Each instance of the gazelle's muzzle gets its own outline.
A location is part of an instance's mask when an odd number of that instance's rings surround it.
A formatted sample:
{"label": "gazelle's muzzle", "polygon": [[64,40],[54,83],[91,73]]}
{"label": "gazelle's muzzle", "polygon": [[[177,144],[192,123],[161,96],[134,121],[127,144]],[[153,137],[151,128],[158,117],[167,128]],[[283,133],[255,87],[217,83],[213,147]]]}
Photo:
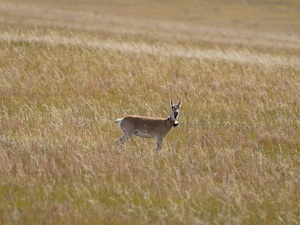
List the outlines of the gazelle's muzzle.
{"label": "gazelle's muzzle", "polygon": [[174,112],[174,114],[175,120],[177,118],[179,113],[178,112]]}

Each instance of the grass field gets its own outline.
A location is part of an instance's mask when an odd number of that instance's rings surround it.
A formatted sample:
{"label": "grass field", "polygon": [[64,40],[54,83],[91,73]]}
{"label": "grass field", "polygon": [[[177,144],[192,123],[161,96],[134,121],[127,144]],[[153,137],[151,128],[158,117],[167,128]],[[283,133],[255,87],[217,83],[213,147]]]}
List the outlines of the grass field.
{"label": "grass field", "polygon": [[[0,0],[0,224],[233,224],[300,224],[300,4],[298,0],[278,0],[176,1],[66,0],[62,1]],[[134,138],[126,143],[122,150],[115,149],[114,142],[122,135],[113,120],[128,114],[166,117],[170,114],[169,103],[170,98],[183,101],[178,127],[172,129],[164,141],[162,151],[156,152],[154,140]]]}

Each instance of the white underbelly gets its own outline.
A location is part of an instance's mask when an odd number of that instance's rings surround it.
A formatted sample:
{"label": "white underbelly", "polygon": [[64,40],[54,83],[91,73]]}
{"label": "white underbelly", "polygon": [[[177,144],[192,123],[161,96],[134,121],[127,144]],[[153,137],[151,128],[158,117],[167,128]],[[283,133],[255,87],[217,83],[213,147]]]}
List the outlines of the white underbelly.
{"label": "white underbelly", "polygon": [[134,134],[137,136],[145,138],[155,138],[156,136],[150,133],[144,131],[136,130]]}

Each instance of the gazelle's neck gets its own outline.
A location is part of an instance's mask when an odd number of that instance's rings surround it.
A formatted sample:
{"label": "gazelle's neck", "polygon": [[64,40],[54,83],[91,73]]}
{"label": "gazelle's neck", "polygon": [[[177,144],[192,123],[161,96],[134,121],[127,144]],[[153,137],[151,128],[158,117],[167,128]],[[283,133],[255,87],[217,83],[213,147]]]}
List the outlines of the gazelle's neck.
{"label": "gazelle's neck", "polygon": [[170,125],[174,127],[178,126],[179,122],[172,118],[171,114],[170,117],[169,115],[166,121],[168,121]]}
{"label": "gazelle's neck", "polygon": [[172,115],[168,116],[167,120],[170,121],[175,121],[175,119],[171,117],[173,116],[170,116]]}

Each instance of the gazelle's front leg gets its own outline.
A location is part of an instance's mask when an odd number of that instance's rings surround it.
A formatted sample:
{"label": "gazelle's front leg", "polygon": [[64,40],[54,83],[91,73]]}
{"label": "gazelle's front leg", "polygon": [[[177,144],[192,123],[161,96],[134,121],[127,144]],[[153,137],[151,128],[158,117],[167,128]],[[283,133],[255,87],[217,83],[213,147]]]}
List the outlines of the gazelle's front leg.
{"label": "gazelle's front leg", "polygon": [[156,138],[157,144],[157,151],[161,149],[162,147],[162,138],[158,137]]}

